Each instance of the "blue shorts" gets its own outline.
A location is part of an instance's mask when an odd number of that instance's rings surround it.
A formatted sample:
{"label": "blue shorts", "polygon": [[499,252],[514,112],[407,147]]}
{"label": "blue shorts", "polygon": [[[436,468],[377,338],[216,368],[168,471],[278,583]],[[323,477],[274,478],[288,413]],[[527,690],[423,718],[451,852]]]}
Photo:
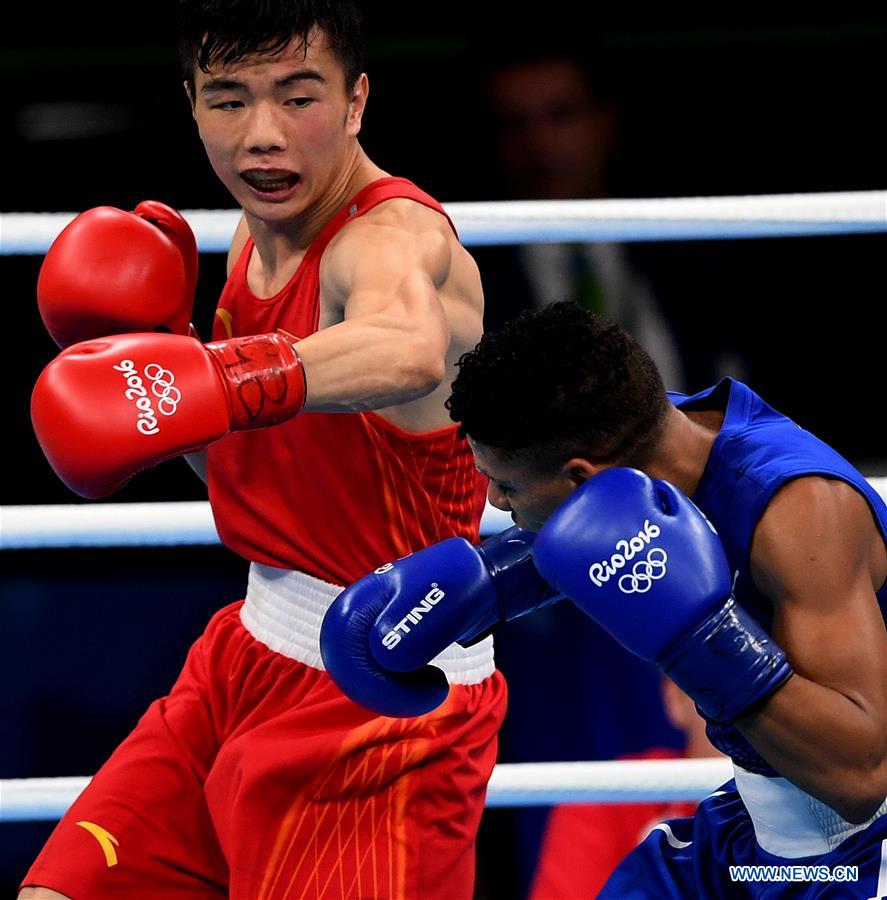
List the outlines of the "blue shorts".
{"label": "blue shorts", "polygon": [[[726,898],[759,898],[763,900],[794,900],[814,898],[818,900],[877,900],[887,896],[887,814],[883,814],[863,830],[851,835],[832,850],[820,855],[789,859],[766,852],[758,844],[751,818],[732,780],[702,802],[693,817],[669,820],[653,829],[646,839],[620,863],[598,896],[598,900],[722,900]],[[736,867],[772,867],[766,869],[735,871]]]}

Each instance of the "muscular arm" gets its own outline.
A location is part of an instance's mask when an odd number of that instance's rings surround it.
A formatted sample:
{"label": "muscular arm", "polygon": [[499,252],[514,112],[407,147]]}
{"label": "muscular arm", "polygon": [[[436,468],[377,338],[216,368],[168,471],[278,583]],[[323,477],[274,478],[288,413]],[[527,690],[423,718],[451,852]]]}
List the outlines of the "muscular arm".
{"label": "muscular arm", "polygon": [[340,412],[380,409],[414,400],[430,393],[442,382],[450,340],[450,318],[439,293],[451,270],[451,249],[441,226],[415,230],[396,220],[355,221],[328,249],[321,268],[322,298],[325,308],[340,309],[340,321],[300,341],[297,348],[304,365],[308,389],[306,410]]}
{"label": "muscular arm", "polygon": [[805,477],[787,485],[774,497],[759,524],[752,544],[752,575],[759,589],[774,601],[773,637],[789,657],[796,674],[760,708],[736,722],[739,729],[770,764],[796,785],[829,805],[850,822],[863,822],[874,813],[887,794],[887,634],[874,592],[884,579],[885,548],[863,496],[843,482]]}
{"label": "muscular arm", "polygon": [[[377,214],[371,213],[350,225],[327,248],[321,266],[321,329],[297,343],[307,382],[306,411],[347,412],[376,409],[403,428],[424,431],[449,421],[443,408],[444,376],[457,355],[478,339],[482,329],[482,298],[476,266],[454,241],[447,222],[440,215],[404,200],[405,209],[395,201]],[[239,226],[229,258],[229,268],[236,260],[247,235]],[[192,467],[205,481],[205,458],[188,458]],[[461,254],[454,261],[454,250]]]}

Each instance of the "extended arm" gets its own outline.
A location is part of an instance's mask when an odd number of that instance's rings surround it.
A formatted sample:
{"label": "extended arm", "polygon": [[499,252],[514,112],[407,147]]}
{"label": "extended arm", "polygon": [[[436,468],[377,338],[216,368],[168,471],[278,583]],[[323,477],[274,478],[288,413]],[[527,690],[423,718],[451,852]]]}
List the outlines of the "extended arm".
{"label": "extended arm", "polygon": [[385,408],[425,396],[437,387],[443,379],[450,340],[450,322],[439,292],[450,270],[451,254],[441,217],[433,214],[440,224],[420,232],[397,224],[358,221],[345,230],[326,253],[320,272],[326,305],[340,309],[343,320],[298,342],[298,350],[305,369],[308,386],[306,410],[342,412]]}

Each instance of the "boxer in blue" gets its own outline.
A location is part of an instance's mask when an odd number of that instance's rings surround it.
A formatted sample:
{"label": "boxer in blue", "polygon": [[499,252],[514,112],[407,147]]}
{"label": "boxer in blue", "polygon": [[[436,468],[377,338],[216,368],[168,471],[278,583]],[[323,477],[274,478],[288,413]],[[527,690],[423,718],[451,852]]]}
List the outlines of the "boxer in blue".
{"label": "boxer in blue", "polygon": [[729,378],[694,396],[667,395],[648,354],[618,327],[569,303],[521,316],[464,356],[448,407],[469,437],[478,467],[490,477],[490,502],[511,512],[517,527],[477,548],[454,538],[384,567],[348,589],[327,615],[321,639],[327,668],[347,693],[392,715],[413,715],[440,704],[446,691],[429,660],[452,641],[468,644],[497,624],[566,595],[631,651],[654,662],[694,699],[714,744],[733,759],[735,778],[702,802],[694,818],[664,822],[616,869],[600,898],[880,898],[887,890],[887,506],[858,472],[835,451],[771,408],[746,386]]}

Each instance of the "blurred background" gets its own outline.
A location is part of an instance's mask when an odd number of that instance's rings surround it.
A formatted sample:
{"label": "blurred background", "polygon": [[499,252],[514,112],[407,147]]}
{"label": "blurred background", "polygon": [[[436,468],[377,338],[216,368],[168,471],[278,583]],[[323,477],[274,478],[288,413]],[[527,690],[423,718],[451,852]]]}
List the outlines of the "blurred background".
{"label": "blurred background", "polygon": [[[444,202],[551,196],[650,197],[865,190],[885,188],[884,68],[887,25],[847,3],[816,15],[665,15],[596,10],[578,14],[555,2],[519,15],[513,5],[456,3],[431,7],[393,3],[366,5],[367,67],[372,89],[361,142],[371,157],[391,173],[410,178]],[[538,250],[505,248],[477,251],[488,294],[488,326],[493,328],[525,306],[541,305],[540,278],[565,296],[579,289],[545,275],[570,260],[593,303],[653,344],[673,386],[696,392],[727,373],[748,381],[764,398],[839,449],[869,475],[887,474],[884,423],[887,236],[684,242]],[[153,698],[166,691],[213,610],[243,595],[247,564],[220,548],[4,552],[0,609],[0,777],[79,775],[95,771]],[[128,209],[147,197],[184,209],[229,207],[229,199],[205,160],[180,82],[175,50],[174,2],[134,0],[126,5],[31,4],[21,11],[24,25],[4,31],[0,63],[6,82],[4,211],[78,211],[104,203]],[[501,739],[500,761],[608,758],[682,744],[659,701],[657,676],[626,655],[571,608],[557,608],[503,630],[496,655],[511,684],[510,712]],[[27,403],[32,383],[56,349],[40,324],[34,295],[40,257],[3,257],[5,350],[12,374],[1,501],[3,505],[73,503],[44,460],[30,428]],[[548,810],[501,810],[487,813],[480,836],[478,897],[527,896]],[[10,896],[53,824],[0,825],[0,895]],[[203,487],[180,460],[136,478],[115,501],[204,499]],[[195,322],[206,340],[224,275],[223,255],[203,255]]]}

